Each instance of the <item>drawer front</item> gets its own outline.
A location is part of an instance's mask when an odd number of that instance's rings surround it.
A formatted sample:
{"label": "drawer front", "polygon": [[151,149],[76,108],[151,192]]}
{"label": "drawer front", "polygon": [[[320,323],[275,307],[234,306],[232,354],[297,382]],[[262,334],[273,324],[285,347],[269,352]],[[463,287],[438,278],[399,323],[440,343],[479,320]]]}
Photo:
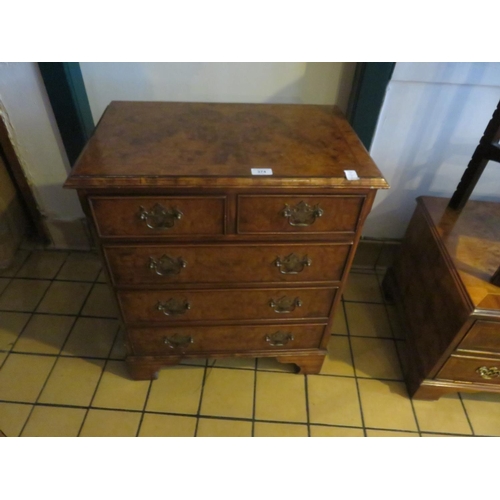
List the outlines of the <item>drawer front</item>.
{"label": "drawer front", "polygon": [[461,357],[451,356],[435,378],[441,379],[499,385],[500,383],[500,359],[489,358],[481,358]]}
{"label": "drawer front", "polygon": [[145,322],[160,323],[194,321],[229,320],[258,320],[315,319],[327,320],[337,288],[301,288],[299,289],[211,290],[194,290],[122,291],[117,293],[125,321],[131,323],[141,323]]}
{"label": "drawer front", "polygon": [[252,350],[313,349],[319,348],[325,325],[302,325],[274,326],[232,326],[210,327],[186,327],[129,329],[129,338],[134,354],[139,355],[173,355],[182,353],[225,352],[246,352]]}
{"label": "drawer front", "polygon": [[184,235],[217,235],[224,234],[225,212],[225,197],[136,197],[91,197],[90,202],[99,236],[107,237],[166,237]]}
{"label": "drawer front", "polygon": [[476,321],[464,338],[458,347],[459,349],[491,352],[500,354],[500,323],[487,321]]}
{"label": "drawer front", "polygon": [[323,196],[297,196],[275,195],[262,196],[252,195],[239,195],[238,200],[238,234],[270,233],[356,233],[363,203],[366,197],[360,196],[339,195]]}
{"label": "drawer front", "polygon": [[114,282],[118,285],[196,283],[265,283],[322,282],[341,281],[351,246],[350,244],[317,244],[249,245],[199,245],[165,246],[107,246],[104,250]]}

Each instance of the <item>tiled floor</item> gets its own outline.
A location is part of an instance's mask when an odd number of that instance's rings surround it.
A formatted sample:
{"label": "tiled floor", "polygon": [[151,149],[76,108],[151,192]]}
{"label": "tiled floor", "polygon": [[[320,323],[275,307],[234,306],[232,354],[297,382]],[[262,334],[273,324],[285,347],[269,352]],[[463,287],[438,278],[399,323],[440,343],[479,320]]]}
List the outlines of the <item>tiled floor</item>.
{"label": "tiled floor", "polygon": [[20,250],[12,267],[0,273],[0,429],[8,436],[288,436],[337,437],[346,436],[391,437],[500,435],[500,396],[484,394],[446,396],[436,402],[410,401],[402,377],[399,355],[403,335],[392,306],[384,302],[380,289],[383,268],[376,266],[377,272],[352,273],[333,326],[328,355],[320,375],[294,375],[292,365],[282,365],[269,358],[257,359],[196,360],[162,370],[156,381],[133,381],[128,378],[115,307],[105,284],[98,258],[90,253]]}

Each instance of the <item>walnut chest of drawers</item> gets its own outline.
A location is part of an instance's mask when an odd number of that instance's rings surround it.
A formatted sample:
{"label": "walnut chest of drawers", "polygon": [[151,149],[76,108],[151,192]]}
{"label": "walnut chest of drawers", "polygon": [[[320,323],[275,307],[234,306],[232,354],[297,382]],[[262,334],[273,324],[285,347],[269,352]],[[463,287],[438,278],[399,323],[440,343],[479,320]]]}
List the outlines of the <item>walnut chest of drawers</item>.
{"label": "walnut chest of drawers", "polygon": [[[389,186],[338,109],[334,106],[133,102],[111,102],[64,185],[77,190],[108,271],[109,283],[115,294],[126,333],[127,361],[132,377],[137,379],[152,378],[161,367],[194,357],[275,357],[281,362],[295,363],[303,373],[319,373],[326,352],[334,311],[342,293],[364,221],[370,210],[377,190]],[[347,181],[344,170],[355,170],[359,179]]]}
{"label": "walnut chest of drawers", "polygon": [[384,287],[399,307],[406,327],[406,355],[404,359],[405,374],[410,395],[417,399],[436,399],[446,393],[455,391],[468,392],[479,391],[500,392],[500,288],[489,282],[498,267],[500,260],[500,203],[469,201],[460,212],[447,207],[449,198],[421,197],[402,243],[400,254],[384,279]]}

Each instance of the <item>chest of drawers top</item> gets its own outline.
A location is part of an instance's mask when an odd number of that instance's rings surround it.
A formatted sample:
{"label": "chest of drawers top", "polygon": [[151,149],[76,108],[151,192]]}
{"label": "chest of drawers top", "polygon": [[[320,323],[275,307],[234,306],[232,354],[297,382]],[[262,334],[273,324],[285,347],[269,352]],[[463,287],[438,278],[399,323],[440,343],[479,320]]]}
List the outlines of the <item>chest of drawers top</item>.
{"label": "chest of drawers top", "polygon": [[[312,105],[194,103],[169,102],[112,102],[107,108],[66,182],[65,187],[83,190],[118,189],[148,190],[176,188],[272,188],[333,188],[350,190],[383,189],[389,187],[366,150],[337,107]],[[359,180],[347,180],[344,170],[355,170]],[[270,169],[272,175],[255,175],[251,169]]]}

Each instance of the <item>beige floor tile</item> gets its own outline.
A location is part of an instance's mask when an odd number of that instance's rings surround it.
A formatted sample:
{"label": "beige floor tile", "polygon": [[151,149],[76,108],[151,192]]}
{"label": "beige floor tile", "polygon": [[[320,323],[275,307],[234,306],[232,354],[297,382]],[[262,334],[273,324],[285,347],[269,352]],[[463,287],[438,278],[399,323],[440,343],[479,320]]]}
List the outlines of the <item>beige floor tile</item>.
{"label": "beige floor tile", "polygon": [[68,256],[67,252],[51,251],[34,251],[25,262],[15,277],[19,278],[53,279]]}
{"label": "beige floor tile", "polygon": [[94,282],[101,271],[101,261],[98,255],[88,252],[78,252],[70,254],[63,266],[57,275],[56,279],[60,280],[81,281],[87,281]]}
{"label": "beige floor tile", "polygon": [[89,318],[79,317],[64,347],[63,353],[67,355],[87,357],[108,357],[113,346],[119,325],[117,320],[113,319],[95,318]]}
{"label": "beige floor tile", "polygon": [[383,247],[380,254],[378,261],[377,259],[376,268],[377,270],[384,271],[393,264],[395,259],[399,253],[401,245],[400,243],[384,243]]}
{"label": "beige floor tile", "polygon": [[380,430],[374,429],[367,429],[366,431],[367,437],[419,437],[419,434],[417,432],[411,433],[413,432],[397,431]]}
{"label": "beige floor tile", "polygon": [[383,304],[350,303],[346,301],[345,305],[350,334],[355,336],[380,337],[392,338],[393,337],[386,310]]}
{"label": "beige floor tile", "polygon": [[18,437],[30,413],[33,406],[28,404],[0,403],[0,430],[8,437]]}
{"label": "beige floor tile", "polygon": [[5,312],[0,312],[0,350],[10,350],[31,316],[29,313]]}
{"label": "beige floor tile", "polygon": [[391,382],[363,379],[359,379],[358,381],[365,426],[368,427],[382,429],[399,430],[418,431],[412,408],[404,383],[400,382]]}
{"label": "beige floor tile", "polygon": [[124,333],[123,328],[120,328],[116,336],[110,355],[109,354],[110,359],[117,360],[124,360],[127,354],[125,344],[125,337]]}
{"label": "beige floor tile", "polygon": [[[253,370],[255,367],[255,358],[221,358],[216,360],[214,366],[217,367],[235,368],[242,369],[249,369]],[[211,362],[208,363],[211,365]]]}
{"label": "beige floor tile", "polygon": [[82,283],[62,282],[54,281],[51,285],[42,301],[38,307],[36,312],[59,314],[75,315],[79,313],[92,285],[88,283]]}
{"label": "beige floor tile", "polygon": [[29,312],[35,309],[52,282],[44,280],[13,279],[0,297],[0,310],[23,311]]}
{"label": "beige floor tile", "polygon": [[39,401],[41,403],[81,406],[88,406],[91,401],[103,369],[105,360],[90,360],[78,358],[71,358],[61,357],[58,360],[40,396]]}
{"label": "beige floor tile", "polygon": [[423,437],[450,437],[454,438],[473,437],[471,436],[459,436],[450,434],[430,433],[426,433],[422,432],[421,435]]}
{"label": "beige floor tile", "polygon": [[320,374],[354,376],[354,371],[351,358],[351,354],[349,342],[349,338],[345,336],[338,336],[332,335],[327,347],[328,355],[326,356]]}
{"label": "beige floor tile", "polygon": [[475,434],[487,436],[500,436],[500,394],[486,393],[479,393],[475,394],[462,394],[462,399]]}
{"label": "beige floor tile", "polygon": [[4,269],[0,269],[0,276],[5,277],[14,277],[19,270],[22,266],[27,258],[30,252],[26,250],[18,250],[11,263],[9,267]]}
{"label": "beige floor tile", "polygon": [[361,416],[355,378],[351,378],[311,375],[307,377],[308,386],[309,416],[311,423],[352,426],[357,427],[362,426]]}
{"label": "beige floor tile", "polygon": [[106,276],[106,274],[104,270],[101,270],[97,279],[97,283],[107,283]]}
{"label": "beige floor tile", "polygon": [[193,437],[196,429],[196,417],[190,417],[166,415],[145,413],[141,426],[139,436],[142,437]]}
{"label": "beige floor tile", "polygon": [[310,428],[311,433],[311,437],[364,437],[364,433],[362,428],[353,428],[345,427],[327,426],[311,425]]}
{"label": "beige floor tile", "polygon": [[304,376],[294,374],[265,372],[257,372],[255,408],[255,418],[259,420],[266,420],[288,422],[307,422],[305,387],[305,383]]}
{"label": "beige floor tile", "polygon": [[276,358],[270,357],[264,357],[262,358],[258,358],[257,363],[257,370],[268,371],[282,372],[289,373],[296,373],[297,369],[296,365],[292,363],[282,363],[277,361]]}
{"label": "beige floor tile", "polygon": [[355,370],[358,377],[378,378],[385,379],[402,380],[403,378],[401,369],[394,341],[372,338],[350,337],[353,354]]}
{"label": "beige floor tile", "polygon": [[52,407],[36,406],[33,411],[22,433],[22,437],[77,437],[86,413],[85,409],[68,408]]}
{"label": "beige floor tile", "polygon": [[460,400],[457,394],[451,394],[442,397],[436,401],[413,400],[413,404],[419,425],[421,431],[457,434],[472,434],[466,415]]}
{"label": "beige floor tile", "polygon": [[61,316],[34,314],[15,345],[14,352],[28,352],[44,354],[58,354],[68,335],[75,320],[74,316]]}
{"label": "beige floor tile", "polygon": [[214,419],[200,418],[198,424],[197,437],[251,437],[252,433],[252,423],[248,421],[244,421],[220,419]]}
{"label": "beige floor tile", "polygon": [[277,423],[255,422],[254,431],[254,437],[308,437],[308,432],[307,425],[299,424],[285,424]]}
{"label": "beige floor tile", "polygon": [[121,361],[108,361],[107,365],[100,382],[92,404],[93,407],[110,408],[134,410],[142,410],[145,402],[150,383],[150,381],[142,381],[132,380],[128,373],[125,363]]}
{"label": "beige floor tile", "polygon": [[383,299],[381,293],[379,283],[376,276],[373,274],[351,273],[349,276],[348,281],[343,296],[346,301],[369,302],[383,303]]}
{"label": "beige floor tile", "polygon": [[254,381],[255,372],[247,370],[240,370],[217,368],[207,369],[202,400],[201,415],[209,415],[229,417],[251,418],[253,409]]}
{"label": "beige floor tile", "polygon": [[398,313],[396,307],[392,305],[387,305],[387,309],[389,320],[393,334],[396,339],[405,339],[405,332]]}
{"label": "beige floor tile", "polygon": [[106,284],[95,284],[88,298],[82,311],[82,315],[87,316],[107,317],[112,318],[118,318],[118,313],[117,308],[108,285]]}
{"label": "beige floor tile", "polygon": [[9,284],[10,280],[9,278],[0,278],[0,294],[4,291],[8,284]]}
{"label": "beige floor tile", "polygon": [[374,270],[376,263],[378,259],[384,243],[378,242],[370,242],[360,241],[353,262],[353,268],[360,268]]}
{"label": "beige floor tile", "polygon": [[8,352],[0,352],[0,368],[1,368],[4,362],[8,355]]}
{"label": "beige floor tile", "polygon": [[137,432],[141,417],[141,412],[132,412],[109,410],[90,409],[85,420],[83,427],[80,433],[80,437],[135,437]]}
{"label": "beige floor tile", "polygon": [[153,381],[151,387],[147,404],[146,411],[172,413],[197,414],[199,406],[204,373],[206,368],[195,366],[173,366],[160,371],[158,379]]}
{"label": "beige floor tile", "polygon": [[0,371],[0,400],[27,402],[31,403],[35,402],[55,362],[55,357],[33,355],[15,354],[10,354]]}
{"label": "beige floor tile", "polygon": [[344,306],[342,302],[339,302],[335,310],[334,314],[334,318],[331,330],[331,334],[344,335],[348,335],[348,331],[345,314],[344,310]]}

